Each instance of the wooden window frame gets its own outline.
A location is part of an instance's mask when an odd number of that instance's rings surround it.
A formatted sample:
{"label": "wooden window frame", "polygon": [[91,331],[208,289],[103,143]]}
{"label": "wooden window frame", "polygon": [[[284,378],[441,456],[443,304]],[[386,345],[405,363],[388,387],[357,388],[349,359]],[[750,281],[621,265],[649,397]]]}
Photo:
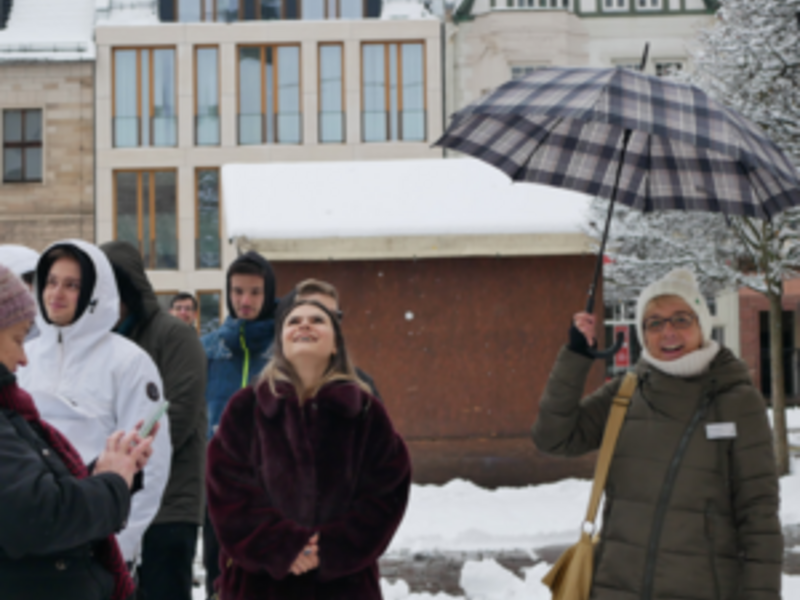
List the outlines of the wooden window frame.
{"label": "wooden window frame", "polygon": [[[425,138],[420,143],[426,143],[428,136],[427,125],[428,97],[427,48],[426,39],[404,39],[400,40],[362,41],[360,51],[360,64],[361,76],[359,80],[361,108],[362,114],[365,106],[364,89],[364,46],[371,45],[384,45],[384,107],[387,113],[386,134],[386,143],[396,141],[405,141],[402,136],[402,128],[398,128],[398,140],[391,140],[391,130],[389,122],[391,109],[390,54],[390,45],[397,44],[397,88],[398,92],[397,103],[398,116],[403,112],[403,67],[401,46],[405,44],[420,44],[422,48],[423,110],[426,116]],[[364,141],[364,132],[362,131],[360,140]]]}
{"label": "wooden window frame", "polygon": [[[5,113],[15,111],[21,113],[21,141],[17,142],[7,142],[5,139],[5,130],[3,129],[3,138],[2,142],[3,152],[3,184],[43,183],[44,159],[44,147],[43,140],[45,131],[44,112],[43,108],[7,108],[2,110],[3,122],[3,127],[5,126]],[[21,178],[18,180],[5,180],[5,151],[12,148],[21,149]],[[25,150],[30,148],[38,148],[42,149],[39,179],[25,179]],[[31,142],[25,140],[25,116],[27,112],[33,112],[35,111],[40,112],[40,117],[41,139],[39,141]]]}
{"label": "wooden window frame", "polygon": [[[277,138],[277,122],[273,121],[276,137],[274,142],[268,142],[266,117],[267,95],[265,70],[266,60],[266,49],[271,47],[274,51],[282,47],[294,47],[298,49],[298,90],[299,100],[298,107],[301,121],[300,141],[296,145],[303,145],[305,135],[302,129],[303,101],[303,77],[302,44],[298,42],[280,42],[269,44],[256,44],[250,43],[238,44],[236,48],[236,68],[237,118],[237,145],[241,145],[239,137],[239,118],[241,114],[241,48],[260,48],[260,73],[259,71],[261,94],[261,114],[263,118],[261,130],[261,145],[282,144]],[[278,88],[279,69],[277,67],[277,59],[273,60],[272,87],[274,95],[273,102],[273,113],[269,118],[274,119],[280,112]]]}
{"label": "wooden window frame", "polygon": [[149,184],[150,196],[148,200],[150,209],[149,216],[150,234],[151,238],[148,242],[150,246],[150,254],[151,264],[154,264],[155,254],[154,246],[156,229],[155,216],[155,172],[170,172],[175,174],[175,229],[177,266],[173,269],[161,269],[145,264],[145,270],[171,271],[180,269],[180,244],[179,225],[180,221],[179,206],[179,170],[175,168],[147,168],[141,169],[124,168],[112,170],[113,204],[113,234],[114,240],[118,240],[118,187],[116,181],[117,173],[135,173],[137,177],[137,237],[139,245],[138,249],[143,258],[143,210],[142,197],[143,191],[142,180],[143,174],[149,174],[150,179]]}
{"label": "wooden window frame", "polygon": [[198,304],[198,307],[196,323],[196,327],[199,335],[201,324],[201,310],[202,306],[201,301],[201,296],[218,294],[220,299],[219,304],[219,323],[222,324],[224,312],[224,295],[221,289],[204,289],[202,290],[196,290],[194,294]]}
{"label": "wooden window frame", "polygon": [[[197,140],[197,130],[198,108],[199,91],[198,86],[199,82],[198,75],[198,51],[202,49],[215,49],[217,53],[217,100],[219,108],[221,100],[221,80],[222,76],[219,45],[213,44],[201,44],[194,46],[193,55],[193,97],[194,126],[193,129],[194,145],[198,147]],[[218,117],[219,121],[218,142],[216,146],[221,146],[221,113]],[[203,146],[214,146],[205,143]]]}
{"label": "wooden window frame", "polygon": [[346,67],[344,43],[340,41],[334,42],[319,42],[317,46],[317,73],[318,121],[322,111],[322,59],[322,48],[326,46],[339,46],[341,53],[341,90],[342,100],[343,134],[341,142],[321,142],[320,127],[318,123],[318,143],[333,144],[338,143],[343,144],[347,144],[347,122],[346,117],[347,113],[346,98]]}
{"label": "wooden window frame", "polygon": [[[218,270],[222,268],[223,261],[222,257],[223,245],[222,222],[222,198],[221,175],[221,167],[216,166],[195,167],[194,179],[195,183],[195,266],[195,270],[200,270],[204,271],[211,270]],[[218,209],[219,213],[218,222],[218,233],[219,241],[220,267],[200,267],[198,263],[199,259],[198,248],[198,242],[200,234],[199,176],[201,171],[209,171],[216,170],[218,174]]]}
{"label": "wooden window frame", "polygon": [[177,147],[177,135],[179,71],[177,45],[155,45],[153,46],[112,46],[111,51],[112,60],[111,71],[111,96],[112,118],[112,147],[117,149],[115,136],[116,102],[116,51],[136,51],[136,98],[138,126],[137,131],[137,142],[135,147],[142,147],[142,101],[141,86],[142,70],[141,66],[142,60],[142,51],[150,51],[149,58],[148,82],[149,98],[149,112],[148,123],[150,144],[144,147],[156,147],[153,143],[153,127],[152,123],[154,112],[154,50],[172,50],[174,55],[174,68],[175,74],[173,103],[175,109],[176,127],[176,146],[162,146],[166,147]]}

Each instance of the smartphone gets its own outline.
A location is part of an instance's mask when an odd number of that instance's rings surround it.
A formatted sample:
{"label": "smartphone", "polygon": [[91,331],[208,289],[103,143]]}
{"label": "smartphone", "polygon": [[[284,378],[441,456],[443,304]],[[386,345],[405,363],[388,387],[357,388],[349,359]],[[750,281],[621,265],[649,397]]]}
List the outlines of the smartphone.
{"label": "smartphone", "polygon": [[138,432],[141,438],[145,438],[149,436],[154,426],[165,413],[170,405],[169,401],[165,400],[163,402],[159,403],[151,414],[147,418],[143,425]]}

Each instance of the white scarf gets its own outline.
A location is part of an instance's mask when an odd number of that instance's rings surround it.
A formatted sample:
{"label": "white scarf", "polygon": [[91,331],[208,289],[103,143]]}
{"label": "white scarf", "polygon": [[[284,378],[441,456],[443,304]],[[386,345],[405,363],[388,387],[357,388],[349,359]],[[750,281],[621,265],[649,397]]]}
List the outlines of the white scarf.
{"label": "white scarf", "polygon": [[711,363],[721,348],[719,344],[714,340],[710,340],[700,348],[677,359],[669,361],[665,361],[654,358],[645,347],[643,348],[641,356],[644,360],[659,370],[669,375],[685,378],[699,375],[707,371]]}

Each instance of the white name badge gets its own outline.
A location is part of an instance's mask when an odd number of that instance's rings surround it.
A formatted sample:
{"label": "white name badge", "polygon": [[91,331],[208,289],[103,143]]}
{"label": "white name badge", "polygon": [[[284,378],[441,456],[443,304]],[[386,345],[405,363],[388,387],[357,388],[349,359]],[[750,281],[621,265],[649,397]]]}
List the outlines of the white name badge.
{"label": "white name badge", "polygon": [[708,440],[733,439],[737,438],[737,430],[735,422],[721,422],[719,423],[712,423],[706,424],[706,436]]}

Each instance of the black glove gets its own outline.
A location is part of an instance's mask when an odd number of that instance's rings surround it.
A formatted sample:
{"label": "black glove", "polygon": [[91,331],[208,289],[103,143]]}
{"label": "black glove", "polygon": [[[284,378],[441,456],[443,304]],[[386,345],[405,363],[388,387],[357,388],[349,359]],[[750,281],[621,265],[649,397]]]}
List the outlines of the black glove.
{"label": "black glove", "polygon": [[[573,322],[570,328],[568,336],[569,338],[567,348],[571,351],[588,358],[594,358],[594,356],[590,353],[590,347],[583,333],[579,331]],[[596,348],[596,341],[595,344],[591,348]]]}

